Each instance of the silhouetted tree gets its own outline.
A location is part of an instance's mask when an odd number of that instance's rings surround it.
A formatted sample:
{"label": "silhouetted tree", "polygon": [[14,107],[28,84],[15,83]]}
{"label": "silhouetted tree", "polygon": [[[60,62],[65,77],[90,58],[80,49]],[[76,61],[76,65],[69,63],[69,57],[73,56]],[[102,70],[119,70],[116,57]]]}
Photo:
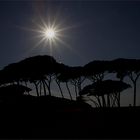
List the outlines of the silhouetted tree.
{"label": "silhouetted tree", "polygon": [[27,87],[22,85],[16,85],[18,84],[14,85],[16,84],[13,85],[9,85],[0,87],[0,100],[6,102],[4,101],[9,102],[13,101],[11,102],[13,102],[23,96],[25,92],[27,92],[31,91],[31,89]]}
{"label": "silhouetted tree", "polygon": [[[41,95],[42,88],[43,86],[44,91],[44,95],[46,95],[46,87],[48,90],[49,95],[51,95],[51,83],[53,79],[54,73],[55,75],[56,66],[57,62],[56,61],[53,57],[45,55],[43,56],[36,56],[25,59],[19,62],[22,68],[24,67],[24,76],[28,78],[30,82],[34,83],[35,87],[36,87],[37,95],[39,95],[39,92],[38,87],[40,83],[40,93]],[[28,69],[25,69],[26,68]]]}
{"label": "silhouetted tree", "polygon": [[[43,92],[46,97],[47,93],[47,90],[49,95],[51,95],[51,85],[54,80],[58,86],[59,89],[62,97],[64,98],[64,96],[61,85],[61,82],[65,83],[67,89],[71,99],[72,101],[72,97],[71,92],[69,87],[69,83],[70,83],[74,86],[76,97],[79,97],[77,93],[83,94],[85,91],[85,94],[90,93],[93,88],[93,85],[97,87],[97,83],[100,85],[107,82],[101,82],[106,79],[105,78],[106,73],[115,73],[117,78],[119,78],[120,82],[124,83],[124,78],[127,77],[132,81],[134,89],[134,98],[133,105],[136,106],[136,92],[137,82],[140,76],[140,60],[132,59],[116,59],[112,61],[93,61],[89,63],[83,67],[78,66],[74,67],[70,67],[63,64],[57,63],[55,59],[52,57],[47,55],[39,56],[41,55],[37,56],[30,57],[16,63],[9,64],[0,71],[0,86],[15,85],[23,85],[23,82],[26,87],[27,87],[29,82],[34,84],[36,90],[37,96],[41,96]],[[105,85],[107,86],[103,87],[105,91],[106,95],[102,93],[102,95],[98,94],[95,95],[96,98],[98,103],[97,104],[93,101],[96,105],[97,106],[110,106],[114,104],[120,106],[120,94],[119,92],[111,93],[111,91],[108,95],[107,89],[104,88],[109,85]],[[81,86],[84,82],[85,78],[91,79],[89,80],[92,81],[92,85],[86,86],[81,92]],[[111,85],[114,82],[110,82]],[[102,102],[101,104],[101,100],[102,98]]]}
{"label": "silhouetted tree", "polygon": [[[97,99],[99,107],[100,106],[104,106],[102,107],[109,106],[107,107],[112,106],[116,105],[119,106],[119,102],[118,93],[119,93],[126,89],[130,87],[130,85],[125,83],[121,81],[105,80],[103,81],[99,81],[87,86],[84,88],[83,89],[79,94],[82,95],[92,96],[93,95]],[[107,99],[107,104],[106,102],[105,95],[109,95]],[[100,96],[102,99],[102,105],[101,103]]]}
{"label": "silhouetted tree", "polygon": [[[63,92],[61,86],[61,79],[60,75],[63,74],[68,67],[68,66],[65,65],[61,63],[58,63],[56,67],[57,67],[56,71],[55,72],[55,81],[58,86],[59,89],[61,94],[62,98],[64,98]],[[59,78],[60,76],[60,80]]]}
{"label": "silhouetted tree", "polygon": [[74,85],[76,97],[77,99],[78,95],[78,94],[81,90],[82,83],[84,82],[85,78],[83,75],[84,75],[83,67],[78,66],[76,67],[70,67],[69,70],[69,81],[70,81],[72,85]]}
{"label": "silhouetted tree", "polygon": [[[17,63],[14,63],[7,66],[2,70],[5,75],[5,82],[10,83],[8,82],[12,83],[16,82],[18,84],[23,81],[27,83],[27,81],[32,82],[35,86],[37,93],[38,97],[40,94],[41,96],[42,86],[44,90],[44,95],[46,95],[46,87],[48,90],[49,95],[51,95],[51,83],[53,79],[53,77],[57,68],[56,67],[57,62],[56,61],[53,57],[45,55],[43,56],[36,56],[28,58],[25,59]],[[39,84],[40,86],[40,93],[39,90]]]}
{"label": "silhouetted tree", "polygon": [[65,82],[66,84],[67,89],[70,95],[70,98],[72,98],[70,90],[68,85],[68,81],[70,83],[74,86],[76,98],[78,97],[79,90],[80,92],[81,90],[81,86],[85,79],[85,77],[83,77],[83,71],[82,67],[71,67],[65,66],[61,72],[57,79],[58,81]]}
{"label": "silhouetted tree", "polygon": [[86,101],[87,99],[86,100],[84,96],[86,95],[87,98],[88,96],[88,100],[92,101],[97,108],[98,106],[101,107],[102,106],[100,98],[100,96],[96,95],[93,96],[96,98],[97,102],[89,97],[92,96],[90,94],[92,91],[92,84],[90,85],[88,85],[83,88],[79,93],[80,96],[78,98],[79,100]]}
{"label": "silhouetted tree", "polygon": [[70,89],[68,84],[71,74],[70,67],[66,66],[65,67],[61,73],[57,78],[60,82],[64,82],[68,91],[70,98],[72,101],[72,97]]}
{"label": "silhouetted tree", "polygon": [[4,79],[2,79],[6,82],[4,83],[15,83],[16,82],[19,86],[19,84],[21,77],[21,73],[19,71],[18,67],[18,63],[14,63],[10,64],[8,66],[4,67],[3,71],[2,69],[4,75]]}
{"label": "silhouetted tree", "polygon": [[136,90],[138,78],[140,77],[140,60],[132,59],[124,59],[120,58],[120,59],[113,60],[112,63],[111,71],[113,72],[113,71],[117,74],[117,78],[121,79],[120,80],[120,81],[124,81],[123,80],[126,76],[132,81],[133,85],[134,92],[133,105],[136,106]]}
{"label": "silhouetted tree", "polygon": [[140,60],[129,60],[129,65],[128,76],[130,80],[131,80],[133,84],[134,94],[134,99],[133,106],[136,106],[136,99],[137,85],[138,78],[140,77]]}
{"label": "silhouetted tree", "polygon": [[97,61],[93,61],[89,63],[84,66],[84,73],[87,78],[92,81],[92,83],[99,81],[102,81],[105,75],[105,72],[109,71],[108,70],[108,61],[99,61],[95,60]]}

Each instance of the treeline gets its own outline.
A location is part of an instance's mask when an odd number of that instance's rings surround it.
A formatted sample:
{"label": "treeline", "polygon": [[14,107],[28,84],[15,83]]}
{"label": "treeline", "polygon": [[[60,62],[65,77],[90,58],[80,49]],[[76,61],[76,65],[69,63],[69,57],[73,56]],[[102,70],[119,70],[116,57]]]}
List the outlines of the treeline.
{"label": "treeline", "polygon": [[[133,88],[133,106],[137,106],[136,105],[137,82],[140,76],[140,60],[136,59],[117,59],[109,61],[93,61],[89,63],[84,66],[71,67],[61,63],[59,63],[51,56],[46,55],[40,56],[29,57],[17,63],[13,63],[3,68],[0,72],[0,88],[7,87],[13,85],[24,85],[28,88],[31,83],[33,85],[36,91],[36,96],[41,96],[52,95],[53,81],[57,84],[59,91],[63,99],[65,96],[63,89],[64,84],[65,85],[69,95],[70,99],[73,100],[72,93],[70,85],[74,86],[76,99],[82,101],[87,100],[91,100],[96,107],[109,107],[120,106],[120,93],[124,90],[131,87]],[[125,78],[129,78],[130,83],[124,83]],[[116,80],[115,81],[111,75],[115,75]],[[88,85],[84,86],[86,83],[90,83]],[[110,78],[105,78],[109,75]],[[129,84],[132,83],[132,85]]]}

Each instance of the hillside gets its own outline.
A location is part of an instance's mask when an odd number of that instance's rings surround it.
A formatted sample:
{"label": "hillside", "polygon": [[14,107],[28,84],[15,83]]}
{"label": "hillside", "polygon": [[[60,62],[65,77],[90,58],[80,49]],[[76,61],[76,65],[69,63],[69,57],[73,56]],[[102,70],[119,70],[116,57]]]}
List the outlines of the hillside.
{"label": "hillside", "polygon": [[60,98],[47,96],[48,97],[42,97],[38,98],[29,96],[24,96],[19,102],[13,103],[6,103],[8,104],[1,103],[0,110],[1,110],[0,121],[1,134],[0,137],[3,138],[138,138],[139,134],[140,118],[139,111],[140,113],[140,107],[132,107],[110,108],[92,108],[87,104]]}
{"label": "hillside", "polygon": [[1,101],[1,106],[4,105],[9,106],[13,106],[16,110],[17,106],[23,108],[21,107],[26,107],[28,110],[28,107],[36,108],[40,107],[43,108],[48,111],[55,112],[78,112],[76,111],[80,112],[92,110],[92,107],[88,104],[81,101],[77,101],[71,100],[64,98],[63,98],[52,96],[46,95],[48,96],[39,96],[39,97],[27,95],[22,95],[24,96],[17,96],[13,98],[12,99],[7,97],[9,99],[7,100]]}

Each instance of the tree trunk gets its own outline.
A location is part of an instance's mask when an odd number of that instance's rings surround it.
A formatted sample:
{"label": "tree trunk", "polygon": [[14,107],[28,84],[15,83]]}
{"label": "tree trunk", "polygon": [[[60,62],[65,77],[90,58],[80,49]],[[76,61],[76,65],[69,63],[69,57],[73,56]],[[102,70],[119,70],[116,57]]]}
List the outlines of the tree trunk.
{"label": "tree trunk", "polygon": [[96,107],[97,107],[101,106],[95,101],[89,97],[88,99],[92,102],[93,102]]}
{"label": "tree trunk", "polygon": [[41,97],[42,89],[42,84],[40,80],[40,95]]}
{"label": "tree trunk", "polygon": [[77,88],[76,84],[74,85],[75,89],[76,99],[78,95],[77,92]]}
{"label": "tree trunk", "polygon": [[134,89],[134,93],[133,106],[136,106],[136,92],[137,88],[136,90],[137,82],[137,81],[140,75],[140,71],[139,73],[135,73],[136,75],[136,77],[134,79],[133,73],[130,73],[129,77],[133,83]]}
{"label": "tree trunk", "polygon": [[71,101],[72,100],[72,96],[70,92],[70,90],[68,86],[68,83],[66,81],[66,86],[69,94],[70,96]]}
{"label": "tree trunk", "polygon": [[107,97],[107,106],[110,107],[110,98],[108,94]]}
{"label": "tree trunk", "polygon": [[95,96],[97,99],[100,107],[102,107],[102,105],[100,99],[100,98]]}
{"label": "tree trunk", "polygon": [[42,81],[43,86],[44,90],[44,94],[46,97],[47,93],[46,95],[46,90],[44,81]]}
{"label": "tree trunk", "polygon": [[[24,81],[25,83],[26,88],[27,87],[27,83],[28,82]],[[30,95],[29,91],[27,91],[28,95]]]}
{"label": "tree trunk", "polygon": [[118,94],[118,107],[120,107],[120,91]]}
{"label": "tree trunk", "polygon": [[136,106],[136,82],[133,82],[134,88],[134,99],[133,106]]}
{"label": "tree trunk", "polygon": [[36,83],[34,81],[34,83],[36,90],[37,96],[39,96],[38,87]]}
{"label": "tree trunk", "polygon": [[[118,105],[118,100],[116,95],[114,94],[112,98],[112,103],[113,101],[112,106],[112,108],[115,104],[116,107]],[[116,104],[117,102],[117,105]]]}
{"label": "tree trunk", "polygon": [[51,91],[50,87],[51,81],[47,80],[47,83],[44,79],[44,82],[47,87],[49,95],[51,96]]}
{"label": "tree trunk", "polygon": [[50,97],[51,95],[51,82],[49,80],[49,86],[48,87]]}
{"label": "tree trunk", "polygon": [[60,84],[61,83],[56,80],[56,82],[59,88],[60,92],[62,96],[63,99],[64,97]]}
{"label": "tree trunk", "polygon": [[78,92],[82,91],[81,90],[81,83],[78,83]]}
{"label": "tree trunk", "polygon": [[102,97],[103,107],[106,107],[106,103],[104,95]]}

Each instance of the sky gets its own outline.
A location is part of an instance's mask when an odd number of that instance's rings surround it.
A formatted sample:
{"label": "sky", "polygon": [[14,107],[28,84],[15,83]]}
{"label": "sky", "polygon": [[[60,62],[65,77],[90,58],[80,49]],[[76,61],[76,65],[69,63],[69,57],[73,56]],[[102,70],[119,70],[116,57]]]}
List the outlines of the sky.
{"label": "sky", "polygon": [[[114,1],[116,0],[108,1],[94,1],[96,0],[84,1],[77,0],[61,1],[57,0],[47,1],[34,1],[36,0],[28,1],[16,1],[0,1],[0,69],[1,69],[8,64],[18,61],[31,56],[44,54],[51,55],[58,61],[71,66],[84,65],[94,60],[110,60],[118,58],[140,58],[140,1]],[[51,49],[51,54],[49,45],[44,41],[39,44],[41,38],[37,37],[40,35],[38,31],[44,26],[43,22],[47,25],[49,23],[54,23],[55,20],[55,25],[59,27],[59,29],[64,29],[60,33],[60,41],[53,43]]]}

